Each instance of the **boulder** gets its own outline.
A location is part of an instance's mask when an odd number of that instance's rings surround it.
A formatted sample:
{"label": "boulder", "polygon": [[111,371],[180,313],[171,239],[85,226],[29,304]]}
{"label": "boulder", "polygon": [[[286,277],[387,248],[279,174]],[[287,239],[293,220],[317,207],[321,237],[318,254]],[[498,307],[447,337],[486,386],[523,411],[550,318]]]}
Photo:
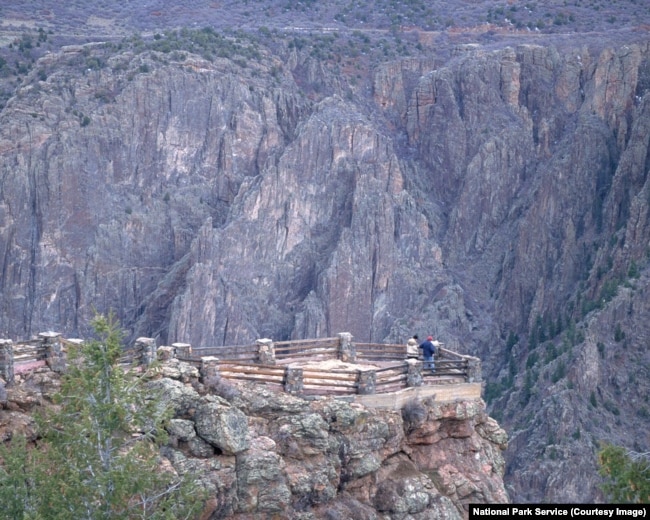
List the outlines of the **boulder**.
{"label": "boulder", "polygon": [[207,402],[197,407],[195,418],[195,426],[197,434],[205,441],[217,448],[224,454],[236,454],[248,449],[250,441],[249,437],[247,416],[241,410],[215,402]]}
{"label": "boulder", "polygon": [[292,496],[287,484],[283,471],[284,467],[282,457],[274,451],[275,442],[270,439],[262,437],[252,440],[249,449],[237,455],[237,480],[239,504],[238,509],[242,512],[275,513],[287,510]]}

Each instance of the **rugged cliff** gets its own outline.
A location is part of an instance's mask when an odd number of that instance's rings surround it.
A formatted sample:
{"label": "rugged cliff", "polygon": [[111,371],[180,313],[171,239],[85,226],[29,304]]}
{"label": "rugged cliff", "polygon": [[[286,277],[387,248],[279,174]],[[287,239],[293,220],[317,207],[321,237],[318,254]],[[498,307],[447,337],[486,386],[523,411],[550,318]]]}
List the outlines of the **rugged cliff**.
{"label": "rugged cliff", "polygon": [[[484,403],[479,400],[437,403],[433,400],[410,404],[402,411],[374,410],[332,398],[324,398],[308,401],[288,394],[272,392],[260,384],[231,384],[221,380],[207,386],[200,383],[198,369],[173,359],[159,367],[159,375],[150,382],[152,388],[159,389],[175,413],[168,425],[169,445],[163,448],[166,463],[181,473],[189,472],[209,492],[203,518],[265,519],[271,518],[317,519],[321,518],[404,519],[467,518],[467,503],[505,502],[507,497],[503,483],[504,460],[502,454],[507,442],[506,434],[485,412]],[[46,406],[58,385],[58,376],[45,367],[23,376],[0,397],[0,442],[19,432],[33,438],[36,432],[31,414],[39,406]]]}
{"label": "rugged cliff", "polygon": [[[116,309],[129,334],[207,345],[247,343],[256,338],[315,337],[349,330],[357,340],[403,340],[415,332],[433,333],[457,350],[483,357],[489,397],[505,426],[515,432],[508,476],[513,499],[595,500],[598,496],[594,451],[599,440],[623,442],[631,428],[642,432],[648,421],[645,287],[649,239],[650,52],[647,41],[609,46],[520,44],[507,47],[458,46],[448,59],[427,48],[421,58],[410,58],[359,69],[324,58],[297,43],[258,48],[233,38],[228,57],[207,59],[196,53],[147,49],[140,43],[75,47],[43,56],[0,113],[0,333],[16,339],[50,328],[81,336],[92,310]],[[641,433],[636,441],[646,450],[649,438]]]}

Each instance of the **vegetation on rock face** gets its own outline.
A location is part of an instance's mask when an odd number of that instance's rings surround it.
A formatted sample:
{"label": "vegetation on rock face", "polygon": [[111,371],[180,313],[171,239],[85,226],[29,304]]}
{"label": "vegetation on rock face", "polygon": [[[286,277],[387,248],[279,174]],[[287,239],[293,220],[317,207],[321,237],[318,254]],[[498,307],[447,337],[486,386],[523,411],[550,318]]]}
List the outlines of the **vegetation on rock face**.
{"label": "vegetation on rock face", "polygon": [[55,400],[57,407],[44,413],[38,418],[39,436],[33,448],[24,437],[14,438],[7,446],[0,446],[0,518],[66,518],[87,519],[134,518],[165,519],[191,518],[197,514],[203,502],[191,480],[178,477],[171,468],[160,471],[163,464],[157,447],[167,439],[163,425],[170,415],[150,389],[145,389],[146,376],[123,370],[119,363],[121,351],[120,333],[113,317],[97,316],[92,323],[99,339],[68,351],[68,370]]}
{"label": "vegetation on rock face", "polygon": [[600,468],[600,473],[606,480],[602,487],[603,491],[612,503],[650,503],[650,453],[641,453],[631,452],[621,447],[608,444],[599,451],[598,456]]}
{"label": "vegetation on rock face", "polygon": [[239,57],[259,60],[262,56],[247,33],[239,32],[230,37],[216,32],[210,26],[197,30],[183,28],[179,31],[173,30],[167,30],[163,34],[155,33],[153,40],[144,40],[141,36],[137,35],[125,40],[121,45],[140,53],[146,50],[153,50],[165,53],[177,53],[185,51],[197,54],[208,60],[212,60],[216,57],[233,58]]}

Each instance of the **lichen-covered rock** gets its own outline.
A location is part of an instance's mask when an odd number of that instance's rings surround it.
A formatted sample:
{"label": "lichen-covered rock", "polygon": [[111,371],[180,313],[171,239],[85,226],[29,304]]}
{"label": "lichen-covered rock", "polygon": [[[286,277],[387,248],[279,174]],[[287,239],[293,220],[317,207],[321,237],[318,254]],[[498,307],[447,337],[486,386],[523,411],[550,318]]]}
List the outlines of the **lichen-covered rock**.
{"label": "lichen-covered rock", "polygon": [[211,518],[223,519],[232,517],[237,508],[238,502],[237,491],[238,493],[237,479],[236,460],[234,456],[223,456],[207,458],[188,457],[178,450],[167,447],[162,449],[162,454],[171,462],[175,470],[181,474],[191,476],[208,494],[206,506],[210,508],[212,512]]}
{"label": "lichen-covered rock", "polygon": [[507,432],[492,418],[486,416],[486,420],[483,422],[479,422],[476,426],[477,433],[502,449],[506,449],[508,440]]}
{"label": "lichen-covered rock", "polygon": [[243,512],[272,513],[287,511],[292,495],[286,483],[286,478],[283,473],[283,458],[274,451],[275,444],[270,438],[256,438],[250,443],[250,448],[237,456],[237,478],[239,505],[238,509]]}
{"label": "lichen-covered rock", "polygon": [[193,366],[173,358],[164,363],[161,368],[161,375],[164,377],[181,381],[181,382],[186,383],[193,381],[198,381],[199,377],[199,369]]}
{"label": "lichen-covered rock", "polygon": [[350,519],[361,520],[378,520],[381,518],[377,511],[371,506],[357,500],[348,493],[343,492],[338,495],[336,499],[328,503],[313,509],[310,516],[306,518],[310,520],[324,519],[333,520],[346,520]]}
{"label": "lichen-covered rock", "polygon": [[204,440],[198,436],[194,437],[190,438],[187,442],[188,449],[190,454],[195,457],[202,458],[206,458],[214,456],[215,451],[214,447],[209,443]]}
{"label": "lichen-covered rock", "polygon": [[302,414],[294,417],[288,417],[279,421],[284,423],[278,429],[278,437],[286,441],[286,445],[285,451],[296,457],[302,457],[316,455],[320,454],[327,450],[328,446],[329,429],[327,423],[323,420],[319,414],[312,413],[307,415]]}
{"label": "lichen-covered rock", "polygon": [[243,384],[239,386],[245,390],[246,394],[246,400],[235,400],[234,402],[249,414],[262,416],[271,415],[273,416],[298,413],[304,409],[304,400],[287,393],[272,391],[262,385],[248,384]]}
{"label": "lichen-covered rock", "polygon": [[7,400],[6,407],[11,410],[27,412],[42,404],[43,404],[43,395],[37,388],[31,388],[26,385],[16,385],[7,389]]}
{"label": "lichen-covered rock", "polygon": [[439,494],[429,477],[418,471],[415,465],[404,456],[400,456],[389,460],[377,474],[378,485],[373,502],[377,510],[381,512],[387,512],[392,515],[420,513],[427,509],[433,497]]}
{"label": "lichen-covered rock", "polygon": [[152,390],[158,392],[165,406],[170,406],[178,418],[189,418],[193,416],[200,401],[199,400],[199,395],[192,387],[177,380],[166,378],[161,378],[148,383]]}
{"label": "lichen-covered rock", "polygon": [[21,412],[10,409],[0,410],[0,442],[4,442],[9,440],[16,435],[23,435],[29,440],[35,440],[37,437],[37,426],[32,416]]}
{"label": "lichen-covered rock", "polygon": [[171,436],[175,437],[179,440],[186,442],[195,437],[196,437],[196,433],[193,421],[182,419],[177,419],[175,418],[170,420],[167,426],[167,430]]}
{"label": "lichen-covered rock", "polygon": [[[428,401],[418,403],[427,419],[417,424],[405,424],[401,411],[372,409],[331,398],[308,400],[271,391],[261,385],[232,383],[231,400],[209,393],[197,393],[191,384],[164,377],[166,360],[162,360],[159,374],[147,384],[161,399],[161,405],[170,407],[173,415],[166,425],[170,441],[161,450],[164,464],[170,464],[179,474],[190,475],[207,493],[204,514],[213,519],[235,518],[261,520],[274,517],[318,520],[322,518],[399,519],[459,519],[470,502],[505,502],[507,498],[502,479],[504,468],[501,452],[507,440],[498,425],[486,415],[481,400],[445,404]],[[36,436],[35,423],[27,413],[2,409],[0,413],[0,440],[4,441],[17,434],[25,434],[32,441]],[[35,380],[49,387],[43,378],[28,377],[7,391],[20,396]],[[34,407],[48,404],[39,387],[34,385],[30,390]]]}
{"label": "lichen-covered rock", "polygon": [[340,463],[333,453],[329,452],[316,456],[297,459],[289,457],[284,457],[287,482],[298,508],[311,507],[334,500],[337,495],[340,482]]}
{"label": "lichen-covered rock", "polygon": [[195,426],[197,434],[205,441],[227,454],[236,454],[248,449],[250,443],[247,417],[241,410],[214,402],[208,402],[198,406],[195,415]]}

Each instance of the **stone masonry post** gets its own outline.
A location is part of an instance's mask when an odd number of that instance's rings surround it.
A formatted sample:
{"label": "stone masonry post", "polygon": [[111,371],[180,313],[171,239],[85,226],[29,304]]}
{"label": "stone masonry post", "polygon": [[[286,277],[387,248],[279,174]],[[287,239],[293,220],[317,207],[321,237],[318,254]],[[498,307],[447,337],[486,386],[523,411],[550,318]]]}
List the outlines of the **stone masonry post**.
{"label": "stone masonry post", "polygon": [[298,394],[302,393],[303,389],[303,369],[294,367],[287,366],[285,372],[285,377],[284,388],[285,392],[292,394]]}
{"label": "stone masonry post", "polygon": [[179,358],[186,358],[191,356],[192,350],[191,345],[187,343],[173,343],[172,346],[175,352],[175,356]]}
{"label": "stone masonry post", "polygon": [[12,340],[6,339],[0,339],[0,375],[8,385],[14,383],[14,369],[13,346]]}
{"label": "stone masonry post", "polygon": [[136,339],[135,344],[135,349],[136,355],[140,354],[141,364],[145,366],[149,366],[156,360],[157,356],[157,352],[156,341],[152,338],[141,337]]}
{"label": "stone masonry post", "polygon": [[174,354],[174,348],[170,346],[160,346],[157,350],[157,354],[158,360],[162,362],[166,362],[171,360],[175,357]]}
{"label": "stone masonry post", "polygon": [[375,394],[376,392],[376,372],[373,370],[364,370],[366,371],[359,370],[358,373],[357,383],[358,385],[358,394],[364,395]]}
{"label": "stone masonry post", "polygon": [[58,373],[63,373],[65,370],[65,365],[66,361],[63,352],[61,338],[61,334],[56,332],[43,332],[38,334],[38,336],[41,341],[45,351],[46,361],[52,371]]}
{"label": "stone masonry post", "polygon": [[356,360],[356,350],[353,342],[352,341],[353,337],[351,333],[345,332],[337,334],[339,338],[338,353],[338,357],[341,361],[354,363]]}
{"label": "stone masonry post", "polygon": [[467,382],[482,382],[482,373],[481,362],[480,358],[475,357],[471,356],[464,356],[467,360],[468,364]]}
{"label": "stone masonry post", "polygon": [[214,384],[219,381],[221,377],[219,369],[219,358],[215,356],[206,356],[201,358],[201,365],[200,369],[201,381],[204,384]]}
{"label": "stone masonry post", "polygon": [[407,368],[407,387],[417,387],[422,386],[423,382],[422,370],[423,364],[420,360],[410,359],[406,360]]}
{"label": "stone masonry post", "polygon": [[275,365],[276,361],[275,358],[275,354],[274,345],[272,340],[267,338],[256,340],[256,344],[258,348],[258,361],[260,364],[271,365]]}

